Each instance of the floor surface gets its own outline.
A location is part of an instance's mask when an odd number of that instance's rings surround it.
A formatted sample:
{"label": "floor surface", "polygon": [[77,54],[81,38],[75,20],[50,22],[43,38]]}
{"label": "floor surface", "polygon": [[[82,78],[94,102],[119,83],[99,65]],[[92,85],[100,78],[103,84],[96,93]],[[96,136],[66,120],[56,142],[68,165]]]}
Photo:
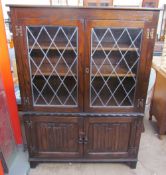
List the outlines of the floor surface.
{"label": "floor surface", "polygon": [[94,163],[70,164],[59,163],[51,164],[40,164],[34,169],[30,169],[28,175],[166,175],[166,136],[163,137],[163,140],[159,140],[157,133],[156,123],[153,121],[148,121],[148,117],[146,117],[144,122],[145,126],[145,131],[142,135],[141,140],[139,153],[137,167],[136,169],[130,169],[127,165],[123,164],[101,163]]}
{"label": "floor surface", "polygon": [[14,160],[9,168],[9,173],[4,175],[27,175],[27,173],[30,167],[29,166],[28,157],[28,153],[26,152],[24,152],[22,147],[19,147],[18,149]]}

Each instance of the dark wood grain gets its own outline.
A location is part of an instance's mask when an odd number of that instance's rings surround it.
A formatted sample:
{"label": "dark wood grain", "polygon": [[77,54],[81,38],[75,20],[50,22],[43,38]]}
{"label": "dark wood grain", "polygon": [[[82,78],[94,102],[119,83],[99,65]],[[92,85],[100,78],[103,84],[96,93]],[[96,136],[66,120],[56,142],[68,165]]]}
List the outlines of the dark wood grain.
{"label": "dark wood grain", "polygon": [[121,118],[117,118],[117,122],[115,119],[111,118],[107,118],[101,117],[103,118],[86,118],[85,123],[87,142],[85,145],[85,157],[98,159],[105,158],[112,158],[124,157],[122,158],[128,157],[128,145],[130,138],[131,127],[131,123],[130,119],[127,121],[123,121],[123,119]]}
{"label": "dark wood grain", "polygon": [[[105,8],[79,8],[71,7],[67,8],[63,7],[33,6],[26,6],[10,5],[12,20],[12,28],[14,36],[14,40],[18,70],[21,94],[23,100],[22,107],[23,112],[25,129],[29,153],[30,166],[35,167],[37,163],[50,162],[119,162],[126,163],[132,168],[136,168],[140,138],[142,130],[142,119],[144,114],[145,102],[147,90],[154,44],[159,10],[155,9]],[[32,101],[33,97],[31,83],[31,78],[29,63],[27,43],[26,26],[47,26],[78,27],[78,106],[48,106],[44,105],[40,106],[34,106]],[[96,27],[134,28],[143,30],[140,52],[140,60],[137,68],[133,74],[128,74],[128,81],[127,85],[131,84],[130,78],[137,77],[136,88],[133,105],[129,106],[90,106],[90,76],[91,42],[91,30]],[[126,75],[127,70],[123,64],[117,68],[117,74],[113,73],[109,64],[104,63],[100,73],[94,68],[91,70],[98,80],[96,86],[100,81],[99,79],[103,76],[105,78],[112,74],[111,84],[117,84],[113,80],[117,75],[120,79]],[[97,48],[98,52],[104,51],[108,52],[111,46],[114,53],[120,50],[124,53],[127,49],[134,59],[132,52],[139,51],[137,47],[130,47],[119,42],[119,47],[113,47],[113,42],[107,43],[106,41],[102,48]],[[48,57],[51,62],[55,65],[59,58],[57,53],[55,47],[51,46],[52,53]],[[36,60],[36,64],[40,64],[41,56],[38,52],[40,48],[34,47],[35,52],[33,56]],[[49,76],[51,72],[49,68],[49,64],[45,63],[42,69],[43,76]],[[23,36],[16,36],[15,25],[21,26],[23,30]],[[95,65],[100,66],[104,57],[99,54],[97,54]],[[65,76],[66,71],[63,64],[61,64],[58,70],[61,76]],[[147,33],[147,29],[154,29],[154,38],[148,38]],[[117,65],[117,55],[113,54],[111,58],[112,63]],[[41,45],[44,50],[48,50],[48,43],[46,42]],[[41,77],[40,73],[37,74],[36,69],[32,67],[32,76],[36,74]],[[59,42],[59,49],[63,50],[66,46]],[[69,63],[71,63],[72,54],[70,53],[68,57]],[[24,103],[24,98],[29,98],[29,103]],[[142,106],[138,103],[140,99],[143,100]],[[68,47],[68,53],[73,49]],[[39,80],[37,85],[43,84]],[[52,98],[50,93],[47,98]],[[70,79],[71,75],[70,73],[67,78]],[[52,76],[57,76],[55,72]],[[61,93],[62,98],[65,94]],[[53,87],[56,89],[57,84]],[[108,97],[106,93],[104,97]],[[120,94],[117,98],[121,98]],[[92,51],[95,49],[92,46]]]}
{"label": "dark wood grain", "polygon": [[[140,136],[142,131],[142,115],[132,116],[123,116],[119,115],[110,117],[100,116],[96,115],[92,117],[87,114],[86,118],[80,117],[74,117],[69,115],[68,117],[43,115],[39,116],[28,115],[24,116],[25,127],[29,128],[26,132],[27,139],[29,146],[30,157],[31,164],[31,168],[35,166],[37,162],[47,161],[46,162],[52,161],[69,162],[92,162],[90,161],[99,162],[130,162],[128,166],[131,166],[130,163],[136,164],[137,157],[139,145]],[[31,125],[28,123],[31,122]]]}
{"label": "dark wood grain", "polygon": [[[30,117],[24,120],[26,128],[29,128],[28,131],[26,130],[26,135],[28,143],[30,143],[29,147],[32,157],[41,157],[39,158],[45,157],[49,158],[53,157],[58,159],[59,158],[77,158],[81,157],[83,152],[83,148],[81,143],[79,143],[79,139],[80,135],[83,131],[83,127],[82,118],[70,117],[64,117],[46,116],[38,117],[34,116],[30,116]],[[31,125],[28,124],[29,120],[31,123]]]}

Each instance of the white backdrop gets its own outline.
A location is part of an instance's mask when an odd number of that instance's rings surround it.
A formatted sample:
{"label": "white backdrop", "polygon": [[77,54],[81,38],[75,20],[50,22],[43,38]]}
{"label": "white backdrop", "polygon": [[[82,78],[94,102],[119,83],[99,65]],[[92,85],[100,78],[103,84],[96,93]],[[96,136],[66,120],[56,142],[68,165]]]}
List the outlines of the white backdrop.
{"label": "white backdrop", "polygon": [[[50,4],[50,0],[2,0],[2,2],[4,17],[6,20],[7,16],[7,12],[8,8],[4,5],[7,4],[25,4],[42,5],[48,5]],[[119,5],[126,6],[140,6],[140,8],[142,4],[142,0],[114,0],[114,4],[112,5],[117,5],[121,6]],[[160,28],[162,16],[162,11],[160,14],[158,29],[157,32],[159,36],[160,34]],[[69,5],[76,5],[78,4],[78,0],[68,0]],[[166,0],[159,0],[159,8],[163,8],[163,4],[166,4]],[[58,0],[60,1],[63,3],[61,4],[65,4],[66,0]],[[53,0],[54,4],[55,3],[59,1],[57,0]],[[80,0],[81,4],[83,3],[83,0]]]}

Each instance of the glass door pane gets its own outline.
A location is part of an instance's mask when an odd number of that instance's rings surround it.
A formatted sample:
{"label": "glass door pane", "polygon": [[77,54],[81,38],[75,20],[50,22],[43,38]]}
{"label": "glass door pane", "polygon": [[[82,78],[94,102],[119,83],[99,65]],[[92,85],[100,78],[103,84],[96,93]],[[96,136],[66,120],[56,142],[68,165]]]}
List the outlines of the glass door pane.
{"label": "glass door pane", "polygon": [[78,102],[77,98],[78,94],[78,75],[77,77],[78,72],[77,68],[78,56],[78,44],[77,40],[78,36],[78,28],[76,27],[49,26],[26,26],[27,37],[28,55],[29,60],[31,83],[33,99],[33,105],[36,106],[78,106]]}
{"label": "glass door pane", "polygon": [[130,28],[122,27],[124,28],[106,27],[96,27],[91,29],[91,50],[90,73],[90,107],[115,107],[134,106],[134,98],[136,86],[138,64],[139,66],[140,55],[141,39],[142,37],[143,29],[137,28]]}

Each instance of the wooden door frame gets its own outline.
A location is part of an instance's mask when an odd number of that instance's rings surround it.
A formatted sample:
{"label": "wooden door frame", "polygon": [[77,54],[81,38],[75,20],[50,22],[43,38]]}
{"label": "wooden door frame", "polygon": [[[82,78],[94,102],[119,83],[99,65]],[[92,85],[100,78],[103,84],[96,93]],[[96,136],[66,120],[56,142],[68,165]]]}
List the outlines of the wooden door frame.
{"label": "wooden door frame", "polygon": [[145,21],[131,21],[107,20],[87,20],[86,22],[85,20],[86,36],[86,41],[87,45],[85,53],[86,57],[85,62],[85,67],[89,69],[90,71],[90,53],[91,43],[90,45],[91,38],[90,31],[91,33],[91,28],[99,26],[99,27],[104,26],[102,27],[107,27],[111,25],[113,26],[120,27],[126,27],[141,28],[143,29],[142,38],[143,39],[140,47],[141,49],[140,58],[140,62],[138,66],[137,73],[137,78],[135,94],[134,106],[132,107],[111,107],[107,108],[101,107],[102,108],[94,107],[90,107],[90,95],[89,97],[90,91],[90,73],[86,74],[85,75],[85,91],[84,96],[86,97],[84,101],[84,111],[89,112],[142,112],[143,110],[142,108],[138,108],[137,105],[137,99],[139,99],[141,95],[142,90],[141,92],[140,88],[144,88],[141,85],[142,82],[140,82],[144,75],[144,65],[146,62],[146,53],[143,54],[145,51],[148,43],[146,38]]}
{"label": "wooden door frame", "polygon": [[[18,65],[23,65],[25,66],[21,68],[20,72],[24,72],[24,74],[20,73],[20,83],[22,88],[21,92],[23,92],[26,94],[21,95],[23,99],[28,97],[29,99],[29,104],[24,104],[23,102],[23,111],[35,111],[64,112],[82,112],[83,110],[83,93],[84,89],[83,82],[83,61],[84,53],[83,49],[84,43],[84,25],[83,20],[80,19],[76,20],[71,20],[67,19],[61,20],[55,20],[51,18],[49,21],[47,18],[40,18],[35,19],[23,19],[18,21],[15,25],[23,27],[22,28],[22,35],[23,36],[19,37],[19,42],[17,42],[18,47],[16,47],[16,51],[19,48],[20,56],[17,60],[19,61]],[[45,106],[46,107],[40,106],[33,106],[32,95],[31,82],[29,65],[27,49],[26,26],[28,25],[48,25],[52,26],[57,25],[66,27],[69,26],[74,26],[78,27],[78,71],[77,69],[78,75],[78,91],[77,95],[78,101],[78,106],[76,107],[69,107],[65,106],[59,107],[53,106],[49,107]],[[16,35],[15,38],[17,38]]]}

